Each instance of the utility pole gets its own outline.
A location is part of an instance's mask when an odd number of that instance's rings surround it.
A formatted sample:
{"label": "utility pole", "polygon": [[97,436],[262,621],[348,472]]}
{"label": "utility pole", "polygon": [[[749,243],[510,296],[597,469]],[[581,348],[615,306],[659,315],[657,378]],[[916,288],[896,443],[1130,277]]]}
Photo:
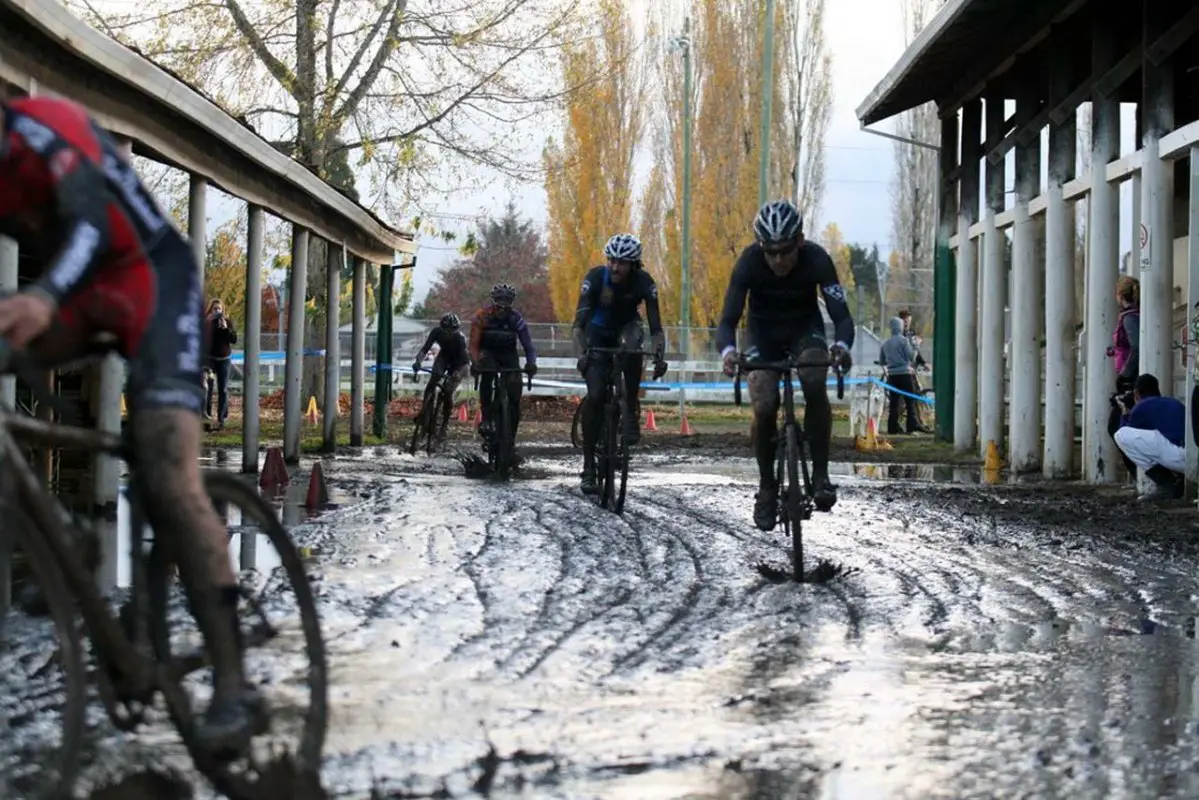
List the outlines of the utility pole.
{"label": "utility pole", "polygon": [[[690,358],[690,284],[692,160],[692,62],[691,58],[690,17],[684,19],[684,35],[672,39],[672,47],[682,52],[684,76],[683,103],[683,158],[682,219],[680,310],[681,349],[684,363]],[[685,390],[680,389],[680,415],[685,411]],[[680,375],[680,383],[684,382]]]}
{"label": "utility pole", "polygon": [[769,182],[770,131],[771,127],[773,88],[773,60],[775,0],[766,0],[765,37],[762,64],[762,99],[760,147],[759,206],[768,202]]}

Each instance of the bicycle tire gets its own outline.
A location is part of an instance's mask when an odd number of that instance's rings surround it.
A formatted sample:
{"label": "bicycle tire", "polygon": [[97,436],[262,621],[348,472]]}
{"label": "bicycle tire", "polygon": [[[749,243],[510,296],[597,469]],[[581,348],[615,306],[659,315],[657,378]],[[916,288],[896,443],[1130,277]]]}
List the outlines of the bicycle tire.
{"label": "bicycle tire", "polygon": [[58,800],[72,796],[79,771],[79,759],[85,730],[88,699],[88,674],[85,667],[80,627],[76,624],[76,601],[48,542],[38,531],[27,514],[20,512],[21,522],[14,527],[14,544],[20,547],[31,572],[41,588],[55,631],[55,636],[59,649],[59,658],[66,684],[62,715],[62,740],[54,759],[39,760],[37,783],[31,794],[23,795],[34,800]]}
{"label": "bicycle tire", "polygon": [[783,498],[787,515],[790,520],[790,527],[792,558],[795,580],[802,581],[804,573],[803,569],[802,512],[801,508],[804,489],[800,482],[799,473],[799,452],[798,437],[795,424],[786,424],[785,429],[785,445],[787,476],[787,490]]}
{"label": "bicycle tire", "polygon": [[509,419],[510,411],[506,386],[497,380],[497,391],[504,392],[498,399],[498,413],[493,434],[497,449],[496,466],[497,472],[501,479],[506,480],[510,477],[512,462],[512,454],[513,446],[511,426]]}
{"label": "bicycle tire", "polygon": [[411,441],[409,447],[409,454],[414,455],[422,433],[427,427],[427,418],[429,415],[430,409],[427,394],[423,402],[420,410],[414,419],[414,426]]}
{"label": "bicycle tire", "polygon": [[433,387],[431,402],[426,403],[427,411],[423,426],[424,432],[424,449],[427,455],[432,455],[436,449],[435,445],[437,426],[441,409],[440,404],[441,395],[438,387]]}
{"label": "bicycle tire", "polygon": [[[619,480],[613,499],[612,510],[618,514],[622,514],[626,499],[630,452],[629,436],[624,429],[624,419],[628,417],[627,400],[622,398],[617,409],[619,423],[617,430],[616,440],[618,447],[616,454],[616,463],[613,469],[613,480]],[[619,468],[619,475],[615,474]]]}
{"label": "bicycle tire", "polygon": [[609,400],[606,408],[604,438],[604,451],[601,470],[603,485],[601,493],[601,506],[615,511],[616,475],[616,468],[618,457],[618,443],[620,419],[620,412],[617,404]]}
{"label": "bicycle tire", "polygon": [[573,416],[571,430],[571,443],[575,449],[581,449],[583,445],[582,428],[582,422],[584,402],[580,402],[576,408]]}
{"label": "bicycle tire", "polygon": [[438,400],[435,405],[433,433],[430,437],[429,446],[429,454],[432,455],[440,444],[445,441],[448,424],[449,414],[452,410],[450,406],[450,397],[444,386],[439,385],[437,391]]}
{"label": "bicycle tire", "polygon": [[[247,519],[257,525],[259,534],[267,537],[277,553],[298,607],[308,665],[309,702],[298,747],[292,754],[297,758],[297,773],[318,780],[328,721],[328,669],[326,652],[313,592],[297,548],[278,519],[273,508],[250,486],[231,473],[213,470],[204,473],[205,489],[211,500],[225,502],[241,510],[243,521]],[[188,702],[171,702],[171,694],[187,696],[180,682],[169,677],[167,667],[171,662],[170,632],[167,611],[167,582],[169,559],[162,544],[156,540],[151,550],[149,569],[150,596],[149,601],[151,639],[159,665],[159,682],[171,685],[165,691],[170,716],[197,768],[219,790],[235,800],[255,800],[265,795],[244,774],[235,774],[231,768],[242,759],[227,763],[200,746],[194,735],[195,718]]]}

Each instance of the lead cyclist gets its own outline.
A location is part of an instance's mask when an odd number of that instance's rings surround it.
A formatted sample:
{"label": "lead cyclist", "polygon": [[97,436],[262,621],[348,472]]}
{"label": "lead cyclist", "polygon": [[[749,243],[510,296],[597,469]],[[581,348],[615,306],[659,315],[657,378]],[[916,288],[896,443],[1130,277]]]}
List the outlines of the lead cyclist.
{"label": "lead cyclist", "polygon": [[[721,350],[725,375],[736,374],[736,331],[748,297],[748,333],[752,352],[765,361],[781,360],[788,351],[808,365],[797,370],[804,397],[804,429],[810,443],[813,469],[814,502],[818,510],[828,512],[838,500],[828,472],[832,419],[827,383],[829,363],[839,364],[843,372],[849,370],[855,330],[844,292],[829,254],[820,245],[804,238],[802,216],[791,202],[782,200],[762,205],[753,223],[755,241],[743,251],[730,277],[717,334],[717,346]],[[748,378],[753,414],[751,438],[759,467],[759,491],[755,497],[754,522],[761,530],[771,531],[777,523],[778,486],[775,481],[774,467],[780,373],[763,370],[750,373]],[[835,342],[829,347],[817,297],[821,297],[835,327]]]}

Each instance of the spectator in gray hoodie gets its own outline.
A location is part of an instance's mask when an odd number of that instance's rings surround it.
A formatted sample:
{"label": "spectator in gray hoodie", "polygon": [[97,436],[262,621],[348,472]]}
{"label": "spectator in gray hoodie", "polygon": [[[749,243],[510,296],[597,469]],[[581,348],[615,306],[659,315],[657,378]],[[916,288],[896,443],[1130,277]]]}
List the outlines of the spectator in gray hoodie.
{"label": "spectator in gray hoodie", "polygon": [[916,414],[914,396],[917,392],[913,363],[916,357],[916,351],[909,339],[905,334],[903,320],[897,316],[890,320],[891,337],[882,343],[880,354],[880,361],[886,369],[888,386],[896,390],[889,393],[888,435],[897,435],[901,432],[899,428],[900,403],[904,403],[906,415],[906,433],[926,432]]}

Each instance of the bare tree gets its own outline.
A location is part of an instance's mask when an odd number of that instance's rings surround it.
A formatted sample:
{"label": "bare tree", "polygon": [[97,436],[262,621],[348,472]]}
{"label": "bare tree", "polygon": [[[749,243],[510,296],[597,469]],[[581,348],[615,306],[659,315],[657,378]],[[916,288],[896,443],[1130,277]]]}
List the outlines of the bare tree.
{"label": "bare tree", "polygon": [[824,140],[831,117],[833,103],[832,80],[832,57],[826,48],[824,25],[826,0],[790,0],[784,8],[786,30],[785,45],[787,52],[786,73],[782,76],[785,82],[786,116],[793,134],[793,160],[790,170],[793,200],[814,231],[825,187]]}
{"label": "bare tree", "polygon": [[[897,258],[889,280],[888,303],[931,309],[937,194],[937,152],[929,148],[897,141],[895,146],[896,162],[896,177],[892,192],[892,230]],[[918,142],[935,143],[939,136],[939,122],[934,104],[928,103],[904,113],[898,120],[897,134]],[[905,43],[910,45],[923,29],[944,0],[901,0],[900,5]]]}

